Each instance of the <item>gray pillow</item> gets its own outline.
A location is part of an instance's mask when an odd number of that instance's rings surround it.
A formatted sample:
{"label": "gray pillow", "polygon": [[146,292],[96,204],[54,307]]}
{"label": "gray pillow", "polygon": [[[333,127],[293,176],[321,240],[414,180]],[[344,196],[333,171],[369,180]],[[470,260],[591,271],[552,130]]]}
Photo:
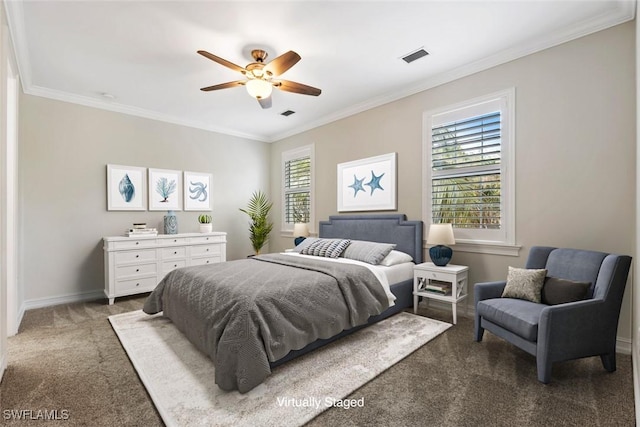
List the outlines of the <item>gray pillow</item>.
{"label": "gray pillow", "polygon": [[396,246],[395,244],[379,243],[366,241],[352,240],[349,246],[345,250],[342,255],[345,258],[364,262],[375,265],[378,265]]}
{"label": "gray pillow", "polygon": [[542,288],[541,299],[544,304],[553,305],[577,301],[584,300],[587,296],[592,283],[588,282],[580,282],[564,279],[549,276],[545,280],[544,284]]}
{"label": "gray pillow", "polygon": [[301,254],[317,256],[331,258],[335,258],[339,257],[350,243],[350,240],[340,239],[318,239],[300,251]]}
{"label": "gray pillow", "polygon": [[501,297],[509,298],[513,298],[526,300],[537,303],[541,303],[541,291],[543,286],[547,271],[546,269],[526,269],[516,268],[509,266],[508,271],[507,282]]}

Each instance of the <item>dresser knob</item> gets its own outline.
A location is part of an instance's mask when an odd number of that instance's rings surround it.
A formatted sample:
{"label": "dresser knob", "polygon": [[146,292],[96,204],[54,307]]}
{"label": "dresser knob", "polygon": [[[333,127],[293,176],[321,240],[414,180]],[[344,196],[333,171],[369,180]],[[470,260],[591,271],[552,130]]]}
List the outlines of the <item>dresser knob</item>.
{"label": "dresser knob", "polygon": [[136,286],[139,286],[139,283],[136,283]]}
{"label": "dresser knob", "polygon": [[207,248],[206,250],[208,253],[209,249],[209,248]]}
{"label": "dresser knob", "polygon": [[137,245],[139,245],[139,242],[134,243]]}
{"label": "dresser knob", "polygon": [[136,270],[136,272],[139,272],[140,271],[138,267]]}
{"label": "dresser knob", "polygon": [[178,241],[174,239],[174,243],[176,243]]}
{"label": "dresser knob", "polygon": [[174,254],[177,254],[177,251],[174,251]]}
{"label": "dresser knob", "polygon": [[139,258],[139,255],[136,255],[136,258]]}
{"label": "dresser knob", "polygon": [[206,261],[207,265],[210,261],[208,260]]}

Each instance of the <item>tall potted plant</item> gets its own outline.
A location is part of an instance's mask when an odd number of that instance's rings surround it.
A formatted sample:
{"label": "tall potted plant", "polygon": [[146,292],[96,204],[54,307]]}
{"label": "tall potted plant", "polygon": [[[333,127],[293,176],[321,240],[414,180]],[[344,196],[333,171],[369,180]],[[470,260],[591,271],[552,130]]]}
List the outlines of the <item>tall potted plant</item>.
{"label": "tall potted plant", "polygon": [[250,238],[251,243],[256,255],[259,254],[263,246],[267,243],[269,234],[272,230],[273,224],[268,220],[268,216],[273,204],[269,200],[267,196],[261,191],[259,190],[254,193],[249,201],[246,209],[239,209],[249,216],[251,221],[249,224]]}

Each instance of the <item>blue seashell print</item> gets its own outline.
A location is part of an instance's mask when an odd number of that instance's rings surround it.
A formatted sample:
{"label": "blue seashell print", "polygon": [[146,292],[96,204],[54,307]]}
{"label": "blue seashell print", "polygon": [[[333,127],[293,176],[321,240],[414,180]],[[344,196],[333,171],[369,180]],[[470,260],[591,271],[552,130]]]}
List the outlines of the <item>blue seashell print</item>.
{"label": "blue seashell print", "polygon": [[126,173],[122,179],[119,184],[119,191],[126,203],[130,203],[135,195],[135,187]]}

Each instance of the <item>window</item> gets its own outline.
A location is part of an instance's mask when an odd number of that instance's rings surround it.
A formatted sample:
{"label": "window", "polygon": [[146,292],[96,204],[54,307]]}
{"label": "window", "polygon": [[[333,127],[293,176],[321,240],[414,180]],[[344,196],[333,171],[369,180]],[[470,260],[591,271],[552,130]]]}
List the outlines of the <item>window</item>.
{"label": "window", "polygon": [[311,145],[288,151],[282,153],[283,200],[283,219],[282,230],[287,231],[292,231],[295,223],[309,223],[313,224],[313,155],[313,146]]}
{"label": "window", "polygon": [[514,194],[514,116],[513,111],[515,94],[513,89],[424,114],[424,202],[424,223],[452,223],[457,243],[496,245],[515,245]]}

